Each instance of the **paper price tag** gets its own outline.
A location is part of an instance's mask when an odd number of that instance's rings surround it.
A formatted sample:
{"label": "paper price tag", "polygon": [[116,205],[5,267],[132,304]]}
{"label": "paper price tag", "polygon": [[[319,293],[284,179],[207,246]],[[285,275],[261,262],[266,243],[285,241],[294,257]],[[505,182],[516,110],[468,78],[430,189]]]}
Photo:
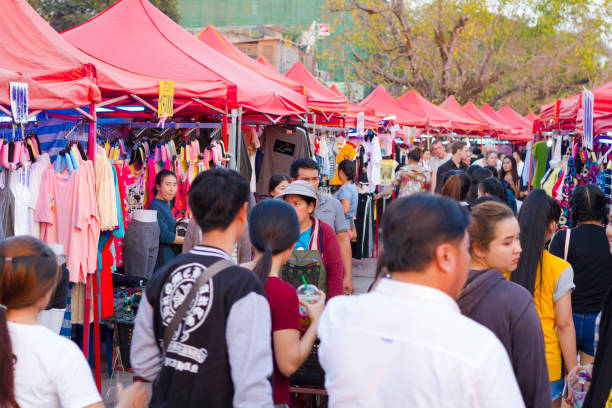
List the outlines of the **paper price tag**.
{"label": "paper price tag", "polygon": [[173,116],[174,94],[174,81],[160,81],[159,86],[158,116],[158,118],[167,118]]}

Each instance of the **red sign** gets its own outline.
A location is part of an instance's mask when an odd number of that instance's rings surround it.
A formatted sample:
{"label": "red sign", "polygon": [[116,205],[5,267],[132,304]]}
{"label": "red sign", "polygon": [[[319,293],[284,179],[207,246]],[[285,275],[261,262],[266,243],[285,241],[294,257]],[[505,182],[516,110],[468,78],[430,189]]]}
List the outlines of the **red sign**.
{"label": "red sign", "polygon": [[330,36],[331,28],[329,24],[319,24],[318,27],[318,36],[321,37],[325,37]]}

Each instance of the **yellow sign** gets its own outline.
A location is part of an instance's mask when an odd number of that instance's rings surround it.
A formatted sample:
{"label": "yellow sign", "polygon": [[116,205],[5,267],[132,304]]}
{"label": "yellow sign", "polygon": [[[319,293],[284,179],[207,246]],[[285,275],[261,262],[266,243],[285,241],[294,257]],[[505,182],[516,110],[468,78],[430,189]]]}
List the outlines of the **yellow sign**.
{"label": "yellow sign", "polygon": [[159,86],[158,114],[158,118],[165,118],[173,116],[174,94],[174,81],[160,81]]}
{"label": "yellow sign", "polygon": [[382,160],[380,165],[381,175],[381,184],[389,184],[393,182],[394,178],[394,164],[395,166],[394,160],[392,160],[386,159],[388,160]]}

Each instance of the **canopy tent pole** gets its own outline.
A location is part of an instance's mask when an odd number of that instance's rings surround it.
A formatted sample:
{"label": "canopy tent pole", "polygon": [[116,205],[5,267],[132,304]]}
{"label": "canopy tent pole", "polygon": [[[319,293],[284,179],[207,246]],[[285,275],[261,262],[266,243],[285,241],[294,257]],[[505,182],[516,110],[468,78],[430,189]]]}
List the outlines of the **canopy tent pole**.
{"label": "canopy tent pole", "polygon": [[[100,393],[101,391],[100,343],[99,320],[99,287],[98,283],[99,273],[96,266],[96,271],[94,275],[88,274],[87,279],[86,287],[84,324],[83,339],[83,353],[88,360],[89,344],[89,324],[92,283],[93,281],[93,297],[94,315],[93,319],[94,325],[93,331],[94,339],[94,368],[96,385]],[[95,105],[93,102],[90,106],[90,114],[91,118],[89,126],[88,149],[88,157],[95,166],[96,134],[97,119],[95,111]]]}
{"label": "canopy tent pole", "polygon": [[228,140],[228,132],[227,123],[228,117],[227,106],[227,102],[226,100],[225,107],[225,112],[222,116],[222,135],[224,146],[226,150],[226,152],[231,152],[229,151]]}
{"label": "canopy tent pole", "polygon": [[230,160],[230,168],[236,171],[237,167],[237,139],[236,134],[237,130],[236,127],[237,113],[237,109],[231,109],[231,121],[230,126],[229,139],[228,143],[227,150],[231,155]]}
{"label": "canopy tent pole", "polygon": [[[240,169],[241,161],[243,160],[242,155],[242,142],[243,144],[242,136],[243,138],[242,131],[242,116],[243,110],[241,106],[237,110],[236,124],[235,131],[236,136],[235,140],[236,146],[236,169]],[[251,170],[254,171],[254,169]]]}

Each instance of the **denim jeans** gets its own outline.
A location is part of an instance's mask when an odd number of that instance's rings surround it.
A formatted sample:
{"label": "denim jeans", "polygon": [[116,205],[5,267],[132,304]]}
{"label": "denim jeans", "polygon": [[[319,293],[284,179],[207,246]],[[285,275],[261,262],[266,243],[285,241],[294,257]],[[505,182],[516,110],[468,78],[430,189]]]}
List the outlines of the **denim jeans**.
{"label": "denim jeans", "polygon": [[576,334],[576,343],[578,351],[582,351],[590,356],[594,356],[595,334],[595,321],[599,313],[588,313],[584,314],[578,313],[573,313],[573,317]]}

